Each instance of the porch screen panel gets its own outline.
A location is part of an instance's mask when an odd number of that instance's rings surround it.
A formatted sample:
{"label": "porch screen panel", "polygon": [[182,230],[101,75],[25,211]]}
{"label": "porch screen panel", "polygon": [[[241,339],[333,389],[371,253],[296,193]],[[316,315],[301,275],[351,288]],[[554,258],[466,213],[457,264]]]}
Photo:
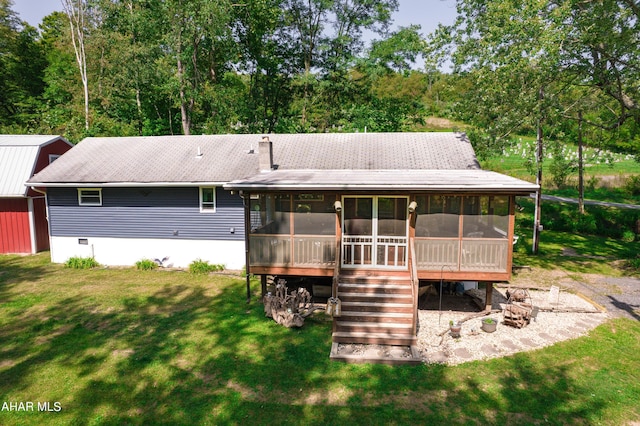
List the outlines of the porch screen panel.
{"label": "porch screen panel", "polygon": [[509,196],[468,196],[463,198],[463,238],[507,238],[509,227]]}
{"label": "porch screen panel", "polygon": [[373,203],[373,198],[353,198],[349,197],[344,199],[343,211],[345,227],[345,233],[349,235],[372,235]]}
{"label": "porch screen panel", "polygon": [[464,271],[476,271],[505,272],[507,268],[508,251],[511,247],[508,241],[509,225],[509,196],[468,196],[463,198],[463,234],[461,252],[460,269]]}
{"label": "porch screen panel", "polygon": [[252,265],[271,266],[291,266],[291,196],[286,194],[260,194],[251,199],[250,208],[251,233],[250,238],[250,261]]}
{"label": "porch screen panel", "polygon": [[394,198],[380,197],[378,200],[378,235],[385,236],[406,236],[407,226],[406,220],[407,218],[407,198]]}
{"label": "porch screen panel", "polygon": [[293,196],[294,258],[294,265],[304,267],[333,267],[335,263],[336,249],[336,215],[334,205],[337,197],[333,194],[325,194],[312,193],[308,194],[297,194]]}
{"label": "porch screen panel", "polygon": [[334,203],[336,199],[335,195],[329,194],[298,194],[294,196],[293,204],[294,210],[294,234],[299,235],[335,235],[336,229],[336,216],[334,207]]}
{"label": "porch screen panel", "polygon": [[456,196],[433,195],[429,196],[424,195],[416,198],[418,204],[417,208],[416,229],[416,237],[455,238],[459,238],[459,219],[461,198]]}
{"label": "porch screen panel", "polygon": [[377,197],[377,218],[376,265],[392,266],[402,266],[406,265],[407,251],[407,217],[408,213],[407,208],[408,198],[382,197]]}
{"label": "porch screen panel", "polygon": [[342,239],[343,248],[342,259],[343,266],[352,265],[368,265],[372,264],[373,258],[373,197],[345,197],[343,201],[343,209],[344,231]]}
{"label": "porch screen panel", "polygon": [[251,232],[259,234],[291,234],[290,222],[291,200],[290,195],[284,194],[259,194],[256,199],[251,199]]}

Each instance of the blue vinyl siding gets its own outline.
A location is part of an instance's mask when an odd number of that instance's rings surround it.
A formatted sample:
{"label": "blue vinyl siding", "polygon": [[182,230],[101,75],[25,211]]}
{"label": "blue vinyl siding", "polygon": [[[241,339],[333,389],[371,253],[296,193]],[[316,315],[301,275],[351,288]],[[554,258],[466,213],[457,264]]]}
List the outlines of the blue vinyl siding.
{"label": "blue vinyl siding", "polygon": [[[201,240],[244,240],[243,202],[240,197],[220,188],[216,188],[216,213],[201,213],[199,203],[199,187],[153,188],[102,188],[102,206],[78,206],[78,193],[76,188],[49,188],[48,193],[50,227],[52,236],[114,237],[127,238],[194,239]],[[230,228],[234,228],[235,233],[231,233]]]}

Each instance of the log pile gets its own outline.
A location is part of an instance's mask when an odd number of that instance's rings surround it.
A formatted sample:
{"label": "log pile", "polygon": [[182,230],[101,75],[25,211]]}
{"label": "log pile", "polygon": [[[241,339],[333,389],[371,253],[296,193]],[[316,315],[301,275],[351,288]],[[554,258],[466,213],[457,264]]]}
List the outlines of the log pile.
{"label": "log pile", "polygon": [[275,295],[268,293],[264,298],[264,308],[266,316],[272,318],[279,324],[288,328],[295,327],[302,327],[305,318],[318,309],[313,306],[310,293],[304,288],[299,288],[288,294],[288,291],[285,280],[279,279],[275,287]]}
{"label": "log pile", "polygon": [[533,307],[529,293],[526,289],[519,288],[511,292],[512,291],[507,290],[508,301],[503,313],[504,323],[513,327],[522,328],[529,324],[532,317]]}

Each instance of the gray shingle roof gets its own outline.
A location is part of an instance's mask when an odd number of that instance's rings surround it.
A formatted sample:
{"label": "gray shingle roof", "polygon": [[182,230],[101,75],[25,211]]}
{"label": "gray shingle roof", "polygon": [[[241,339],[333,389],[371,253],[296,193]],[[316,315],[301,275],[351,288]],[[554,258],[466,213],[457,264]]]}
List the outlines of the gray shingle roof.
{"label": "gray shingle roof", "polygon": [[33,174],[41,147],[60,139],[60,136],[42,135],[0,135],[0,197],[22,197],[26,195],[28,189],[24,184]]}
{"label": "gray shingle roof", "polygon": [[234,181],[224,185],[226,189],[247,190],[296,190],[300,191],[313,190],[339,191],[344,190],[376,191],[411,190],[423,190],[447,192],[488,192],[495,193],[500,192],[524,194],[534,192],[538,189],[537,185],[495,172],[475,169],[464,170],[344,170],[279,170],[257,174],[249,179]]}
{"label": "gray shingle roof", "polygon": [[[85,139],[51,165],[32,178],[29,182],[48,186],[78,184],[83,185],[222,183],[247,178],[258,173],[258,143],[263,135],[221,135],[93,138]],[[280,170],[339,170],[456,170],[479,169],[473,148],[464,134],[456,133],[357,133],[353,134],[272,134],[268,136],[273,144],[274,162]]]}

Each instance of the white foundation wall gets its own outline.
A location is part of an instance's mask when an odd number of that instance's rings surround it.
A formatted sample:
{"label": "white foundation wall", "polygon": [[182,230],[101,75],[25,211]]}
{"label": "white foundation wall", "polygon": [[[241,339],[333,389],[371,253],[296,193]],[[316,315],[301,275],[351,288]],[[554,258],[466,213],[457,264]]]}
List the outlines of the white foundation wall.
{"label": "white foundation wall", "polygon": [[197,259],[201,259],[213,264],[223,264],[226,269],[239,270],[245,266],[245,254],[244,241],[218,241],[182,240],[103,238],[98,237],[51,237],[50,244],[51,261],[55,263],[64,263],[71,257],[94,257],[96,261],[103,265],[116,266],[130,266],[142,259],[161,260],[168,257],[162,266],[184,268]]}

